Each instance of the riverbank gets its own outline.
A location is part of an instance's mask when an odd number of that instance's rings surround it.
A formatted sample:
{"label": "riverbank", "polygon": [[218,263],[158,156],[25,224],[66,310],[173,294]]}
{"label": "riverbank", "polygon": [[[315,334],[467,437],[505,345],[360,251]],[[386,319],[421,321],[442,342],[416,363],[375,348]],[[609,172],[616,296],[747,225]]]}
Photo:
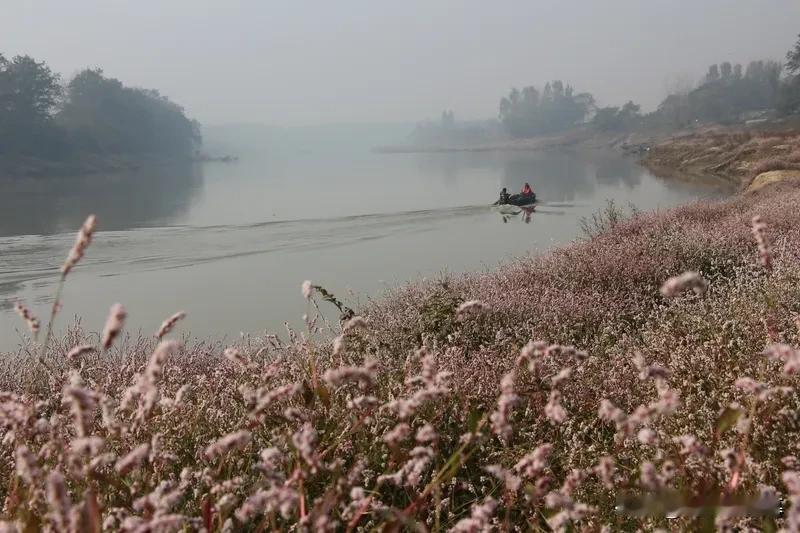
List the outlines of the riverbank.
{"label": "riverbank", "polygon": [[632,132],[601,132],[591,128],[578,128],[566,133],[554,136],[516,139],[499,139],[494,142],[481,144],[428,146],[411,144],[407,145],[380,146],[372,149],[376,153],[426,153],[471,152],[535,151],[559,148],[577,148],[603,150],[610,149],[633,153],[640,153],[643,148],[669,137],[667,132],[654,131]]}
{"label": "riverbank", "polygon": [[[755,131],[738,128],[711,128],[697,133],[673,137],[652,147],[641,163],[656,174],[670,176],[674,175],[717,176],[728,179],[746,189],[761,174],[774,171],[800,171],[800,130],[792,129]],[[772,174],[769,181],[778,180],[778,175]]]}
{"label": "riverbank", "polygon": [[[796,316],[800,309],[800,188],[779,183],[720,202],[700,202],[665,212],[603,218],[593,236],[541,256],[523,259],[491,272],[410,285],[355,311],[365,318],[348,322],[343,330],[314,315],[317,304],[330,316],[326,293],[308,283],[302,289],[309,302],[309,332],[243,339],[229,350],[218,343],[156,344],[155,338],[120,338],[108,351],[91,352],[101,339],[76,330],[53,343],[40,361],[35,347],[2,357],[1,383],[5,429],[0,495],[7,503],[0,518],[38,527],[47,513],[71,508],[82,523],[134,528],[169,523],[216,530],[268,524],[277,529],[301,522],[318,529],[335,521],[341,528],[423,524],[434,529],[487,521],[580,526],[618,530],[664,527],[699,530],[736,503],[741,512],[776,509],[775,496],[793,486],[792,459],[800,433],[794,417],[800,406],[795,366],[800,359]],[[771,518],[721,519],[753,526]],[[767,226],[755,225],[761,260],[750,227],[757,214]],[[777,341],[789,346],[773,348],[769,358],[758,354]],[[664,285],[665,280],[687,271],[698,272]],[[46,484],[63,496],[47,500]],[[668,521],[664,513],[676,509],[679,517]]]}
{"label": "riverbank", "polygon": [[103,173],[125,172],[138,169],[146,164],[141,158],[136,158],[124,156],[102,156],[88,154],[56,160],[51,160],[34,157],[17,156],[12,158],[6,157],[0,157],[0,177],[20,178],[29,177],[37,178],[81,176]]}
{"label": "riverbank", "polygon": [[49,160],[40,158],[19,156],[12,158],[0,157],[0,178],[57,178],[103,174],[115,174],[126,173],[147,168],[167,165],[216,162],[231,163],[238,161],[238,157],[229,155],[221,156],[212,156],[205,154],[197,154],[191,157],[179,156],[133,155],[108,154],[104,155],[82,154],[58,160]]}
{"label": "riverbank", "polygon": [[378,147],[373,150],[382,153],[417,153],[535,151],[554,149],[612,150],[641,158],[642,165],[661,177],[684,179],[696,177],[718,177],[726,179],[745,189],[761,174],[772,172],[769,176],[763,176],[758,183],[797,179],[793,173],[800,171],[800,130],[795,121],[787,124],[765,124],[754,127],[732,127],[710,126],[684,131],[644,131],[621,133],[599,132],[589,128],[577,129],[562,135],[527,139],[510,139],[484,144],[464,146],[396,146]]}

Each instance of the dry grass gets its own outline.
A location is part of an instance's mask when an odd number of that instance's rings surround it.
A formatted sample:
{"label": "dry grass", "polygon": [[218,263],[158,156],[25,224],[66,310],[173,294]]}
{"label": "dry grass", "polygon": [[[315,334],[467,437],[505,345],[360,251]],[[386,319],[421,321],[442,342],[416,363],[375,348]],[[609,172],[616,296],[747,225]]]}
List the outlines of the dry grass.
{"label": "dry grass", "polygon": [[[800,307],[800,189],[779,185],[721,203],[701,203],[658,214],[637,214],[601,234],[540,257],[524,259],[489,274],[466,276],[402,288],[341,326],[329,326],[316,310],[317,288],[303,285],[309,304],[308,330],[277,337],[244,339],[238,347],[119,336],[108,349],[66,356],[76,345],[99,347],[104,339],[73,330],[64,338],[1,359],[0,422],[3,426],[0,469],[4,527],[18,529],[163,531],[192,530],[365,530],[381,526],[389,530],[598,530],[711,529],[726,524],[797,529],[800,481],[794,470],[800,433],[796,318]],[[125,317],[116,311],[109,332]],[[779,514],[780,497],[789,511]]]}
{"label": "dry grass", "polygon": [[800,170],[800,133],[794,130],[778,131],[712,131],[687,136],[673,138],[654,147],[643,161],[657,172],[661,169],[670,169],[670,173],[677,171],[699,175],[718,175],[738,181],[745,187],[760,173],[775,170]]}
{"label": "dry grass", "polygon": [[788,158],[771,157],[771,158],[762,159],[755,162],[750,168],[753,179],[760,174],[767,172],[778,170],[800,170],[800,162],[790,162]]}

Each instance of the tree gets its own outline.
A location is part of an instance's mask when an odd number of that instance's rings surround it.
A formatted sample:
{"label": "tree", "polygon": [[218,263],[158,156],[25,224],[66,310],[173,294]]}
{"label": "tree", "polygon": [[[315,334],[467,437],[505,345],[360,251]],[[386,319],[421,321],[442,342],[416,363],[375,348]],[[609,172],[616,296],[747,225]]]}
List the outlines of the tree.
{"label": "tree", "polygon": [[524,87],[521,91],[515,88],[511,90],[508,96],[501,99],[499,105],[499,117],[507,133],[514,137],[529,137],[560,132],[572,127],[584,121],[589,113],[594,109],[594,99],[590,93],[575,94],[574,88],[560,80],[555,80],[546,84],[541,92],[533,86]]}
{"label": "tree", "polygon": [[16,56],[10,61],[0,54],[0,149],[7,152],[27,155],[37,150],[54,154],[61,151],[61,134],[52,122],[52,115],[61,98],[62,92],[59,76],[51,71],[44,63],[36,61],[29,56]]}
{"label": "tree", "polygon": [[452,129],[455,125],[455,118],[454,113],[451,109],[450,111],[443,111],[441,117],[441,127],[445,129]]}
{"label": "tree", "polygon": [[723,62],[720,66],[720,72],[722,79],[727,79],[731,78],[733,72],[731,63],[726,61],[727,62]]}
{"label": "tree", "polygon": [[104,154],[191,156],[201,142],[200,125],[186,116],[182,108],[154,90],[125,87],[119,80],[105,77],[101,69],[87,69],[75,76],[64,88],[59,77],[44,63],[27,56],[17,56],[9,60],[0,53],[0,151],[6,156],[29,156],[47,159],[54,159],[84,152]]}
{"label": "tree", "polygon": [[598,108],[592,120],[592,124],[597,130],[605,131],[618,130],[621,126],[621,122],[619,116],[620,107],[604,107],[602,108]]}
{"label": "tree", "polygon": [[736,80],[740,80],[742,77],[742,65],[737,63],[734,67],[733,70],[733,75]]}
{"label": "tree", "polygon": [[720,79],[719,68],[717,64],[712,64],[714,65],[709,66],[708,72],[706,76],[706,83],[714,82]]}
{"label": "tree", "polygon": [[629,101],[621,107],[607,107],[597,109],[592,121],[592,125],[597,129],[604,131],[619,130],[632,127],[641,117],[640,111],[641,106],[631,101]]}
{"label": "tree", "polygon": [[0,76],[3,80],[2,85],[4,89],[2,95],[3,106],[2,110],[7,113],[14,113],[31,120],[44,121],[50,118],[53,111],[58,103],[62,93],[59,76],[55,74],[42,62],[37,62],[29,56],[15,56],[12,61],[8,61],[0,54]]}
{"label": "tree", "polygon": [[791,74],[781,85],[777,105],[778,112],[784,115],[800,112],[800,35],[793,48],[788,52],[786,57],[787,61],[786,66],[787,71]]}
{"label": "tree", "polygon": [[125,87],[119,80],[105,77],[101,69],[87,69],[76,75],[68,84],[66,102],[58,117],[58,121],[71,133],[73,142],[82,150],[104,153],[191,155],[200,143],[200,133],[197,123],[187,118],[182,108],[161,95],[157,91]]}
{"label": "tree", "polygon": [[800,36],[799,34],[798,39],[793,49],[788,52],[786,57],[787,61],[786,66],[787,69],[790,73],[795,74],[800,73]]}

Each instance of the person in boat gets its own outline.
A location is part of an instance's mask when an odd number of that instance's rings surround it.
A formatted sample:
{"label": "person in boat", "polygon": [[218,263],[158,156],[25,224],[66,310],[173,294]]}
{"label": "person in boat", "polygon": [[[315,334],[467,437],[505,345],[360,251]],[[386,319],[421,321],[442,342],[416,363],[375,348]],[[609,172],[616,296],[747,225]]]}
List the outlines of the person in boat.
{"label": "person in boat", "polygon": [[534,194],[533,190],[527,182],[526,182],[523,187],[521,193],[524,196],[529,196]]}
{"label": "person in boat", "polygon": [[510,198],[510,196],[508,193],[506,188],[505,187],[501,189],[500,195],[499,204],[507,204]]}

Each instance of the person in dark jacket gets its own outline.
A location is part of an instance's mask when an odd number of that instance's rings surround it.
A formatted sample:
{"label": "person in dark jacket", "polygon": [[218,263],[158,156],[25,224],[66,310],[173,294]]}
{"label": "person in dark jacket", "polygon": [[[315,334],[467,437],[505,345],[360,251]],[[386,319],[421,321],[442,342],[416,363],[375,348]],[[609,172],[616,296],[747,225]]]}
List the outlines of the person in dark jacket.
{"label": "person in dark jacket", "polygon": [[499,203],[502,204],[507,204],[509,200],[510,196],[508,193],[506,188],[505,187],[501,190],[500,195]]}

